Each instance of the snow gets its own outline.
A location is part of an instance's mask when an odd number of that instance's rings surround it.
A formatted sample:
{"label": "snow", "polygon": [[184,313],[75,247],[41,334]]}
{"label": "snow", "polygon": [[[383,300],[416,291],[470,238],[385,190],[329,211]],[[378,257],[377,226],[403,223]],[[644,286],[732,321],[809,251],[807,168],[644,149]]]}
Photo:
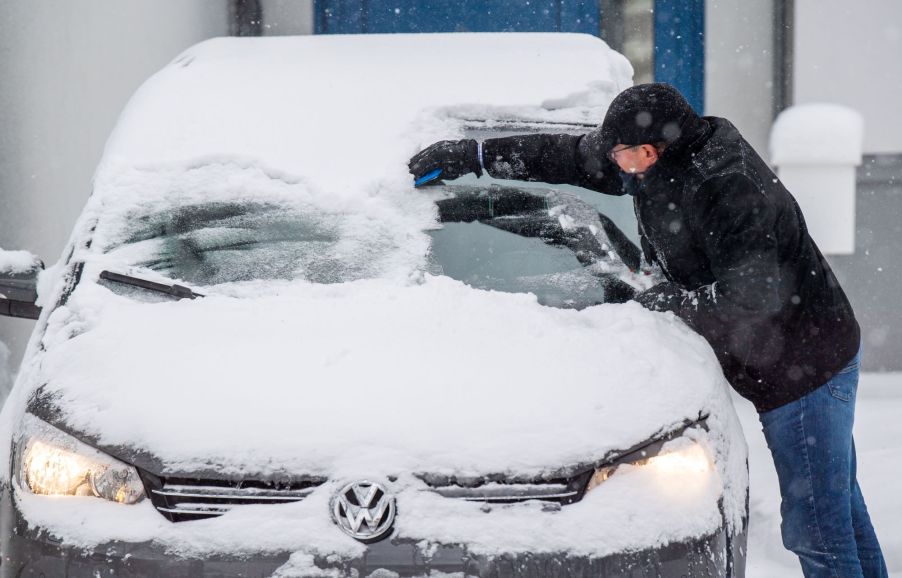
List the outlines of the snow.
{"label": "snow", "polygon": [[[425,537],[445,544],[464,543],[475,554],[566,552],[576,556],[599,556],[634,548],[639,544],[663,544],[710,532],[720,525],[717,497],[721,491],[719,476],[689,475],[662,483],[660,477],[636,467],[627,467],[578,503],[542,517],[540,504],[530,503],[507,507],[495,507],[487,514],[481,504],[446,499],[429,492],[420,492],[407,498],[405,509],[416,513],[425,512],[430,514],[399,517],[396,525],[400,536]],[[599,512],[604,512],[604,523],[599,523]]]}
{"label": "snow", "polygon": [[111,136],[99,172],[112,163],[142,168],[230,157],[304,179],[313,187],[322,187],[333,195],[372,192],[380,181],[400,189],[409,186],[406,163],[412,154],[435,140],[462,136],[459,119],[505,120],[512,119],[600,123],[608,104],[618,92],[631,85],[632,68],[624,57],[608,48],[601,40],[586,34],[455,34],[241,38],[217,38],[192,47],[149,80],[136,93]]}
{"label": "snow", "polygon": [[863,123],[860,113],[846,107],[830,104],[806,104],[792,107],[782,112],[774,123],[770,142],[772,162],[777,165],[779,178],[798,200],[811,235],[823,253],[829,255],[852,255],[855,250],[856,228],[856,180],[855,167],[862,163]]}
{"label": "snow", "polygon": [[[506,471],[535,475],[569,465],[598,461],[608,452],[646,439],[662,426],[698,416],[699,411],[723,411],[725,388],[707,344],[675,319],[645,313],[638,305],[594,307],[581,312],[537,306],[534,296],[479,291],[444,277],[430,277],[409,286],[378,280],[333,285],[285,284],[277,295],[237,298],[211,294],[203,300],[148,304],[113,295],[105,287],[85,286],[49,318],[49,335],[80,335],[51,344],[42,366],[47,392],[59,396],[67,423],[109,447],[122,446],[146,450],[162,459],[168,471],[183,472],[207,468],[267,475],[284,471],[334,476],[387,475],[400,471],[477,475],[494,474],[502,463]],[[116,350],[116,354],[98,365],[97,352]],[[149,352],[166,363],[142,363]],[[155,393],[137,405],[134,400],[149,390]],[[617,362],[629,354],[629,365]]]}
{"label": "snow", "polygon": [[92,248],[79,257],[115,265],[140,260],[140,251],[149,249],[139,244],[121,246],[136,230],[134,224],[138,218],[175,208],[211,202],[266,204],[284,211],[309,215],[311,226],[335,231],[341,241],[333,248],[341,253],[332,257],[364,268],[370,277],[393,277],[403,279],[423,264],[429,241],[425,230],[436,226],[436,208],[428,197],[409,190],[411,186],[358,190],[356,196],[336,196],[328,189],[310,187],[306,181],[276,176],[257,167],[231,162],[201,164],[188,170],[172,167],[154,170],[117,169],[104,171],[95,181],[95,192],[78,223],[76,235],[86,235],[92,228]]}
{"label": "snow", "polygon": [[18,250],[6,250],[0,249],[0,274],[21,274],[33,271],[38,258],[28,251]]}
{"label": "snow", "polygon": [[858,166],[862,161],[863,139],[863,120],[861,114],[850,108],[835,104],[804,104],[791,107],[780,113],[773,125],[770,140],[770,155],[772,163],[778,166],[794,164],[835,165]]}
{"label": "snow", "polygon": [[336,528],[328,514],[332,488],[326,486],[319,489],[300,502],[275,506],[244,506],[239,510],[218,518],[175,524],[162,517],[148,500],[127,507],[93,498],[71,497],[56,499],[20,492],[17,498],[20,508],[32,524],[50,529],[66,543],[88,547],[108,541],[112,535],[121,540],[131,542],[155,541],[173,555],[201,555],[212,552],[226,552],[236,555],[256,553],[263,555],[295,550],[306,554],[334,554],[347,557],[360,556],[366,548]]}

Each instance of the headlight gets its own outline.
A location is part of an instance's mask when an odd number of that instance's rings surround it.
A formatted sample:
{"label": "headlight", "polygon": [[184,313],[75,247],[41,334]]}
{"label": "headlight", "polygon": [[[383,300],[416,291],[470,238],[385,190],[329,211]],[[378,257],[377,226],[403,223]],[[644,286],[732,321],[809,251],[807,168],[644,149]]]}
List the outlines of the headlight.
{"label": "headlight", "polygon": [[651,473],[665,483],[676,479],[697,478],[706,478],[713,470],[713,465],[708,452],[702,444],[696,441],[684,437],[662,444],[656,444],[659,448],[635,452],[618,460],[612,464],[597,468],[588,483],[586,490],[588,492],[602,484],[613,476],[620,467],[626,465],[639,467]]}
{"label": "headlight", "polygon": [[145,498],[144,487],[135,468],[98,451],[57,429],[31,416],[25,416],[25,432],[16,444],[18,485],[36,494],[52,496],[93,496],[124,504],[133,504]]}

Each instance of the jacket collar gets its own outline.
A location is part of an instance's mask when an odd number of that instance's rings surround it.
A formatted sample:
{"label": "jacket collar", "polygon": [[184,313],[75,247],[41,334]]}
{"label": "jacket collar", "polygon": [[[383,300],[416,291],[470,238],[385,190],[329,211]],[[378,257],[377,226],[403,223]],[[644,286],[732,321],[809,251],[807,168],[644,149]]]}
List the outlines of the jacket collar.
{"label": "jacket collar", "polygon": [[664,150],[655,166],[663,164],[664,167],[679,166],[688,161],[692,154],[701,148],[707,140],[713,130],[713,125],[704,117],[694,117],[681,126],[681,136]]}

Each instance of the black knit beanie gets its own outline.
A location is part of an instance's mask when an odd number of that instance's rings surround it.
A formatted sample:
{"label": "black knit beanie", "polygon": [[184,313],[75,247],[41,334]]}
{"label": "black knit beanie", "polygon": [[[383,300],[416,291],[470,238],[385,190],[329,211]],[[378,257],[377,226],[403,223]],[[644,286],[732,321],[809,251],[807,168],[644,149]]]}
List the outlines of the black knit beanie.
{"label": "black knit beanie", "polygon": [[633,145],[663,143],[669,144],[677,140],[688,125],[698,117],[681,93],[671,85],[664,83],[650,83],[638,85],[628,88],[615,97],[608,110],[602,125],[603,140],[613,146],[619,144]]}

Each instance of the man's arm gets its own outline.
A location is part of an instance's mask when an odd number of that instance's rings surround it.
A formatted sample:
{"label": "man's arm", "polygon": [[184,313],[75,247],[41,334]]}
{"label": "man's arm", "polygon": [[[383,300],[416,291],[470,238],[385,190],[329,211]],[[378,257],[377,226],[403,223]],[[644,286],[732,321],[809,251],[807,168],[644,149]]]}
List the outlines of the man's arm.
{"label": "man's arm", "polygon": [[599,130],[583,135],[555,134],[531,134],[489,139],[481,143],[471,139],[440,141],[415,154],[408,163],[411,174],[417,179],[417,185],[450,180],[469,173],[481,175],[484,169],[497,178],[544,182],[552,184],[570,184],[613,195],[625,195],[618,168],[606,156],[609,147],[600,136]]}
{"label": "man's arm", "polygon": [[624,195],[622,184],[617,167],[607,159],[605,148],[593,132],[586,135],[554,134],[539,134],[519,135],[485,140],[482,144],[482,162],[487,172],[495,178],[543,182],[551,184],[570,184],[614,195]]}
{"label": "man's arm", "polygon": [[708,258],[715,282],[697,289],[693,298],[684,299],[677,312],[688,324],[706,337],[715,337],[764,320],[779,312],[784,305],[779,292],[781,273],[775,229],[777,215],[774,207],[754,183],[744,175],[727,175],[708,180],[703,184],[688,207],[704,252]]}

